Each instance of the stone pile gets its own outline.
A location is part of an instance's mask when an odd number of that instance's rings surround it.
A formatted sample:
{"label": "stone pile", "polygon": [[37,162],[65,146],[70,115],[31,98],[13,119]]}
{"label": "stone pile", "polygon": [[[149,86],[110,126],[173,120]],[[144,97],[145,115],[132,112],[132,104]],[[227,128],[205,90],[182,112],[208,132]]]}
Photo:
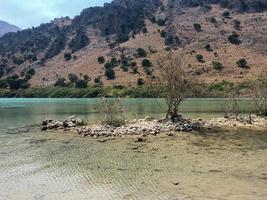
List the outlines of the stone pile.
{"label": "stone pile", "polygon": [[171,121],[158,120],[148,121],[144,119],[139,119],[141,120],[135,120],[122,126],[118,127],[114,127],[106,124],[102,124],[94,126],[88,127],[89,126],[78,127],[76,130],[79,135],[95,137],[111,137],[120,136],[118,137],[129,135],[140,135],[144,136],[149,135],[156,135],[160,133],[165,133],[174,131],[182,131],[187,132],[195,130],[199,130],[202,126],[202,124],[198,122],[191,122],[187,120],[184,120],[180,122],[175,123],[169,122]]}
{"label": "stone pile", "polygon": [[44,120],[42,123],[42,130],[46,130],[59,129],[66,129],[75,128],[75,127],[84,125],[83,120],[75,116],[71,116],[63,121],[63,122],[55,120],[49,119]]}

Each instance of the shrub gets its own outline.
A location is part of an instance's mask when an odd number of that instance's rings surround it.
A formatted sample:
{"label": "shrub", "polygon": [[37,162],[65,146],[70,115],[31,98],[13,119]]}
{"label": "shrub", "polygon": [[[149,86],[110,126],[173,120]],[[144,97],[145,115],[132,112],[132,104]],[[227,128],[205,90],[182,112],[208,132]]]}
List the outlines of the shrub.
{"label": "shrub", "polygon": [[210,44],[206,44],[204,47],[204,49],[211,52],[212,50],[213,52],[213,50]]}
{"label": "shrub", "polygon": [[233,32],[232,34],[228,36],[228,41],[233,44],[238,45],[241,43],[241,39],[240,41],[239,36],[237,33]]}
{"label": "shrub", "polygon": [[106,124],[111,126],[118,127],[126,123],[125,122],[123,115],[123,107],[122,103],[120,99],[109,99],[103,98],[99,100],[98,100],[95,106],[95,110],[104,117],[101,118],[103,119],[102,123]]}
{"label": "shrub", "polygon": [[89,76],[88,75],[84,75],[83,78],[84,80],[88,82],[89,81],[91,80]]}
{"label": "shrub", "polygon": [[69,81],[72,83],[76,83],[78,80],[78,76],[75,74],[70,73],[68,76]]}
{"label": "shrub", "polygon": [[166,25],[166,21],[162,19],[158,19],[157,23],[158,23],[159,26],[165,26]]}
{"label": "shrub", "polygon": [[65,53],[64,56],[65,61],[70,61],[72,57],[71,54],[72,53]]}
{"label": "shrub", "polygon": [[148,31],[146,27],[143,27],[142,29],[142,33],[147,33]]}
{"label": "shrub", "polygon": [[113,68],[106,68],[105,71],[105,76],[106,76],[108,80],[114,80],[116,78],[115,75],[115,70],[114,72]]}
{"label": "shrub", "polygon": [[140,86],[144,85],[144,79],[140,78],[137,80],[137,85]]}
{"label": "shrub", "polygon": [[66,81],[65,83],[66,79],[64,78],[57,78],[59,79],[55,82],[54,87],[66,87]]}
{"label": "shrub", "polygon": [[165,30],[162,30],[160,33],[160,34],[162,38],[166,38],[167,34]]}
{"label": "shrub", "polygon": [[200,24],[196,23],[194,23],[194,27],[197,32],[201,32],[202,30],[202,28]]}
{"label": "shrub", "polygon": [[237,67],[244,68],[249,68],[248,64],[246,60],[247,59],[241,58],[243,59],[240,59],[235,63],[239,66]]}
{"label": "shrub", "polygon": [[142,61],[142,66],[145,67],[152,67],[152,63],[149,61],[151,60],[145,59]]}
{"label": "shrub", "polygon": [[99,76],[100,77],[96,77],[94,80],[95,84],[100,85],[102,85],[101,77]]}
{"label": "shrub", "polygon": [[226,18],[229,18],[230,16],[230,15],[229,11],[224,11],[226,12],[223,12],[222,16]]}
{"label": "shrub", "polygon": [[4,69],[0,68],[0,78],[2,78],[5,74],[5,73]]}
{"label": "shrub", "polygon": [[196,56],[197,61],[203,63],[204,61],[205,63],[204,58],[202,55],[198,54]]}
{"label": "shrub", "polygon": [[70,49],[72,50],[72,54],[73,53],[80,50],[81,49],[87,46],[90,42],[89,38],[86,35],[84,31],[80,30],[78,31],[77,31],[76,35],[71,41],[69,45]]}
{"label": "shrub", "polygon": [[234,20],[234,27],[236,30],[240,30],[241,28],[241,22],[238,20]]}
{"label": "shrub", "polygon": [[30,69],[25,73],[30,75],[33,76],[35,75],[35,70],[32,68]]}
{"label": "shrub", "polygon": [[146,57],[147,55],[146,49],[145,51],[143,48],[138,48],[137,51],[138,56],[141,57]]}
{"label": "shrub", "polygon": [[104,64],[105,62],[105,58],[103,56],[99,56],[98,59],[98,63],[100,64]]}
{"label": "shrub", "polygon": [[76,81],[75,86],[77,88],[87,88],[88,84],[89,83],[85,80],[79,79],[80,80]]}
{"label": "shrub", "polygon": [[224,68],[222,64],[221,63],[217,61],[213,61],[212,64],[214,69],[217,70],[222,70]]}
{"label": "shrub", "polygon": [[23,79],[14,79],[11,77],[12,78],[8,78],[7,81],[8,84],[10,89],[15,90],[17,90],[21,88],[21,89],[25,89],[30,87],[30,86],[27,82],[27,80]]}
{"label": "shrub", "polygon": [[106,69],[113,68],[113,66],[111,62],[109,61],[105,63],[104,68]]}
{"label": "shrub", "polygon": [[118,36],[116,42],[119,43],[123,43],[128,41],[129,39],[129,35],[127,34],[121,34],[119,35]]}

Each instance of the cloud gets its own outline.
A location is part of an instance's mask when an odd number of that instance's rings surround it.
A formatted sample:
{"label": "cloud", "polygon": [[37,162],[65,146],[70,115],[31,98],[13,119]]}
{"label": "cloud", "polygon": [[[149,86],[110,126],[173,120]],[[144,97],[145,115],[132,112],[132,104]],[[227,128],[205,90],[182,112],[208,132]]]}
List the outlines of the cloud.
{"label": "cloud", "polygon": [[0,20],[6,21],[12,24],[14,24],[22,28],[26,28],[34,26],[38,26],[39,24],[48,22],[55,18],[64,16],[68,16],[73,17],[79,14],[83,9],[91,6],[102,5],[106,2],[110,2],[112,0],[77,0],[73,1],[67,0],[0,0]]}

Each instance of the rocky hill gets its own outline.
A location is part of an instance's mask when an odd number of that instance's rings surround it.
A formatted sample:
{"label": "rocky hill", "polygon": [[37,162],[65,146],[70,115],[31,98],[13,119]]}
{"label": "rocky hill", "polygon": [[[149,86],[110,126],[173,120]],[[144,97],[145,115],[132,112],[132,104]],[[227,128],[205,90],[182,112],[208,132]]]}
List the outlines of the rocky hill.
{"label": "rocky hill", "polygon": [[162,51],[183,49],[189,56],[188,72],[207,82],[217,82],[225,80],[236,81],[242,81],[259,75],[267,69],[267,0],[115,0],[111,3],[107,3],[102,7],[95,7],[84,9],[81,14],[73,19],[67,17],[56,19],[50,23],[31,29],[24,30],[17,33],[9,33],[0,38],[0,76],[2,80],[1,87],[7,87],[3,80],[16,80],[16,87],[36,86],[57,84],[64,85],[70,74],[77,74],[76,78],[85,79],[92,84],[100,83],[130,85],[142,84],[155,79],[157,75],[156,59]]}
{"label": "rocky hill", "polygon": [[0,37],[1,37],[5,34],[9,32],[16,32],[22,29],[19,28],[19,27],[12,25],[4,21],[1,21],[0,19]]}

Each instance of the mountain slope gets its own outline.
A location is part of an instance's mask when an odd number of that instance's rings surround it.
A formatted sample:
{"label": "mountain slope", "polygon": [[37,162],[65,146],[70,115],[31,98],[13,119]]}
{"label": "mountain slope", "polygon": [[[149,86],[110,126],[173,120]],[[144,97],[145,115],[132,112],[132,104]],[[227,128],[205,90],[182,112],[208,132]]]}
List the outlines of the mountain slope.
{"label": "mountain slope", "polygon": [[5,34],[9,32],[16,32],[20,30],[22,30],[16,26],[10,24],[6,22],[0,20],[0,37],[1,37]]}
{"label": "mountain slope", "polygon": [[[189,57],[188,72],[198,77],[204,81],[215,82],[226,80],[235,81],[242,81],[260,75],[267,67],[267,33],[267,0],[160,0],[114,0],[113,2],[104,6],[84,9],[81,14],[73,19],[65,18],[56,19],[50,23],[44,24],[39,27],[22,31],[18,33],[10,33],[0,38],[0,70],[5,71],[2,80],[17,73],[22,79],[26,71],[32,68],[36,71],[29,82],[32,86],[53,85],[58,78],[67,78],[71,72],[81,76],[88,75],[92,81],[89,83],[94,84],[94,80],[100,80],[105,84],[136,85],[138,79],[143,78],[147,83],[157,77],[156,59],[161,52],[170,49],[176,50],[183,48]],[[105,57],[104,61],[98,62],[101,56]],[[219,65],[222,69],[215,69]]]}

